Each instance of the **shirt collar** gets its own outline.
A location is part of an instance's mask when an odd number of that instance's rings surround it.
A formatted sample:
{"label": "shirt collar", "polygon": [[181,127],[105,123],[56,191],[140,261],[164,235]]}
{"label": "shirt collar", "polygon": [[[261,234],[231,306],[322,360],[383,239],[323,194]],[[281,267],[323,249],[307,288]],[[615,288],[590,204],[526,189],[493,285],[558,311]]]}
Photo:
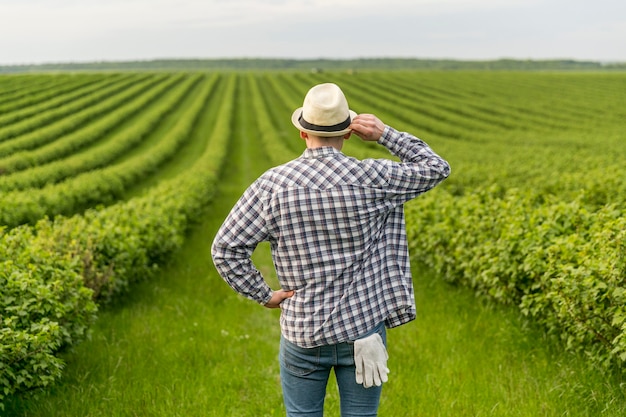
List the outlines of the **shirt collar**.
{"label": "shirt collar", "polygon": [[302,156],[302,157],[306,159],[316,159],[336,155],[342,153],[334,147],[328,146],[316,148],[306,148]]}

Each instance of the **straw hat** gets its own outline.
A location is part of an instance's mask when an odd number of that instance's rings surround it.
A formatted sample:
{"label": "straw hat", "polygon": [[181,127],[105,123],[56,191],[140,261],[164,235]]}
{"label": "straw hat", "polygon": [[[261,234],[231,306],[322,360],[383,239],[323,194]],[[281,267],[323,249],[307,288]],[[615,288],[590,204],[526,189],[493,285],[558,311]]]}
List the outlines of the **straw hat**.
{"label": "straw hat", "polygon": [[350,110],[346,99],[342,91],[336,84],[330,83],[324,83],[312,87],[305,96],[303,106],[295,110],[292,115],[291,120],[295,127],[300,130],[321,137],[341,136],[352,131],[349,127],[353,118],[358,114]]}

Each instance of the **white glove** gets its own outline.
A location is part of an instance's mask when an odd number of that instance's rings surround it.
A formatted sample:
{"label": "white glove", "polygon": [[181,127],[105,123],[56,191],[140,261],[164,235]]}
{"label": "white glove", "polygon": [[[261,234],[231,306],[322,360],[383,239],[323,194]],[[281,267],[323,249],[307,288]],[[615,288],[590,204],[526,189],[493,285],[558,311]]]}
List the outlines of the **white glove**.
{"label": "white glove", "polygon": [[366,389],[374,385],[379,386],[384,382],[387,382],[389,370],[387,367],[388,354],[382,339],[377,332],[365,338],[359,339],[354,341],[354,355],[356,370],[356,382],[363,385]]}

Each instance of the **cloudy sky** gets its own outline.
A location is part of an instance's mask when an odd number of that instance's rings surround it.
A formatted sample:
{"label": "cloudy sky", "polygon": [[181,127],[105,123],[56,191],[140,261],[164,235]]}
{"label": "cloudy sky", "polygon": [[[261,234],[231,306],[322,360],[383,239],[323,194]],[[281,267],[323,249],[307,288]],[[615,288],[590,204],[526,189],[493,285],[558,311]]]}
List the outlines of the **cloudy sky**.
{"label": "cloudy sky", "polygon": [[272,57],[281,58],[321,58],[400,57],[470,59],[516,58],[521,59],[567,58],[583,60],[626,61],[626,1],[622,0],[0,0],[0,64],[136,60],[172,58]]}

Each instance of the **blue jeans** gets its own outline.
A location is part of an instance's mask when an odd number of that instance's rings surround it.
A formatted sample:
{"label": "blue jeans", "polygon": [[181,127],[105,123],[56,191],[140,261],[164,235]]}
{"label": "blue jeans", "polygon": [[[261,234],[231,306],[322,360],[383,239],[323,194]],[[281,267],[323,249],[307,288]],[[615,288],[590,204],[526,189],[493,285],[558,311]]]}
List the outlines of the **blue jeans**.
{"label": "blue jeans", "polygon": [[[340,396],[341,417],[353,417],[376,416],[383,386],[366,388],[356,383],[354,355],[354,342],[347,342],[313,348],[301,348],[281,337],[279,358],[281,379],[284,401],[288,417],[322,417],[327,384],[331,369],[334,369]],[[362,337],[378,332],[386,345],[386,336],[384,324],[382,323],[373,330]]]}

